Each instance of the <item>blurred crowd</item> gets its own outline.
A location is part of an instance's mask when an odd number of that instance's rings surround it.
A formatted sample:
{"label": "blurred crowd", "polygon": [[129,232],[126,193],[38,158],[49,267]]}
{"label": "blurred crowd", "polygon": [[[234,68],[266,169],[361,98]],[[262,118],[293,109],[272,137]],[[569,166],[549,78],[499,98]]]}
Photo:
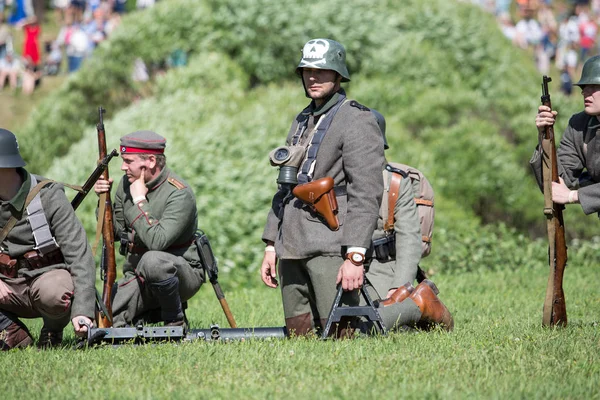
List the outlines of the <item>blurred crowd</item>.
{"label": "blurred crowd", "polygon": [[571,94],[573,79],[577,79],[581,72],[582,65],[589,57],[600,54],[599,26],[600,22],[600,0],[470,0],[486,10],[494,14],[504,35],[517,46],[524,49],[529,49],[533,54],[538,70],[543,74],[549,74],[552,64],[561,72],[561,90],[566,94]]}
{"label": "blurred crowd", "polygon": [[[155,0],[51,0],[0,0],[0,90],[8,85],[14,90],[20,89],[24,94],[31,94],[41,83],[42,77],[77,71],[98,45],[107,38],[120,23],[122,14],[127,12],[126,1],[135,3],[135,8],[147,8],[155,5]],[[42,25],[49,18],[55,18],[59,33],[48,39],[42,40]],[[20,30],[22,38],[22,47],[15,45],[15,34]]]}

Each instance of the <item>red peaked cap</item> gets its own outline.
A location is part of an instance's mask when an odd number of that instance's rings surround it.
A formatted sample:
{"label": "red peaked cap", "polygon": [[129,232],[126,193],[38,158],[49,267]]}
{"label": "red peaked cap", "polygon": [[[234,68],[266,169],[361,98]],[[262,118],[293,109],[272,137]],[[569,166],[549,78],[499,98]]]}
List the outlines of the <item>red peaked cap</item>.
{"label": "red peaked cap", "polygon": [[154,132],[146,130],[137,131],[124,136],[121,138],[120,149],[120,154],[163,154],[166,146],[166,139]]}

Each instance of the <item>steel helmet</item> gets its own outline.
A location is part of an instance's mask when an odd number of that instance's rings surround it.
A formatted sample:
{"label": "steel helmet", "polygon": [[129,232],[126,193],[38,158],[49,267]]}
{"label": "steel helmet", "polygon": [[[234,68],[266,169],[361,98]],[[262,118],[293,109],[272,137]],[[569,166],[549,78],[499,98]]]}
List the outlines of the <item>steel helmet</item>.
{"label": "steel helmet", "polygon": [[13,168],[22,167],[26,165],[19,152],[19,148],[17,140],[14,134],[8,130],[0,128],[0,168]]}
{"label": "steel helmet", "polygon": [[600,84],[600,56],[594,56],[587,60],[584,65],[582,71],[581,78],[578,83],[573,84],[581,87],[585,85]]}
{"label": "steel helmet", "polygon": [[384,149],[389,149],[389,148],[386,137],[386,122],[384,116],[376,110],[372,109],[370,109],[375,118],[383,137],[384,145]]}
{"label": "steel helmet", "polygon": [[303,67],[319,69],[326,69],[335,71],[342,76],[342,82],[346,82],[350,81],[350,76],[346,64],[346,52],[343,45],[336,41],[328,39],[319,38],[310,40],[304,45],[302,52],[302,57],[298,66],[295,72],[301,77]]}

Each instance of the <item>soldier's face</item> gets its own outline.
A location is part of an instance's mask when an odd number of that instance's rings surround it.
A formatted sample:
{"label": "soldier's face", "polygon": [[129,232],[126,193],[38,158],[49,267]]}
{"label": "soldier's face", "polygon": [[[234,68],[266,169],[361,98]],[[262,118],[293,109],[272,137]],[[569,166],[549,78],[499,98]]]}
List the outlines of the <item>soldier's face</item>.
{"label": "soldier's face", "polygon": [[149,159],[142,159],[139,155],[129,154],[122,154],[122,164],[121,169],[126,175],[130,183],[134,182],[137,178],[138,179],[143,172],[147,181],[147,175],[149,172],[151,163]]}
{"label": "soldier's face", "polygon": [[324,69],[302,68],[302,75],[305,89],[309,97],[314,100],[317,105],[318,106],[322,105],[326,99],[340,88],[341,77],[336,71]]}
{"label": "soldier's face", "polygon": [[596,116],[600,115],[600,85],[585,85],[582,89],[582,94],[584,102],[584,110],[586,114]]}

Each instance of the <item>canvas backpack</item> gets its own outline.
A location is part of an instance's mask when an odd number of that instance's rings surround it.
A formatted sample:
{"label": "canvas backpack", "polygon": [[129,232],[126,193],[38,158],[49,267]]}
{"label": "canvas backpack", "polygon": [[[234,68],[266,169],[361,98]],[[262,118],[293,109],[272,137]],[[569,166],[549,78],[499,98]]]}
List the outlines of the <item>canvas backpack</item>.
{"label": "canvas backpack", "polygon": [[389,184],[389,190],[387,200],[387,210],[384,210],[383,216],[384,222],[384,230],[389,231],[394,231],[394,206],[398,198],[401,180],[403,175],[393,170],[402,170],[411,181],[414,198],[417,208],[420,223],[422,239],[422,258],[430,255],[433,231],[435,210],[434,207],[434,192],[430,183],[420,170],[404,164],[396,163],[389,163],[386,166],[386,173],[390,175]]}

